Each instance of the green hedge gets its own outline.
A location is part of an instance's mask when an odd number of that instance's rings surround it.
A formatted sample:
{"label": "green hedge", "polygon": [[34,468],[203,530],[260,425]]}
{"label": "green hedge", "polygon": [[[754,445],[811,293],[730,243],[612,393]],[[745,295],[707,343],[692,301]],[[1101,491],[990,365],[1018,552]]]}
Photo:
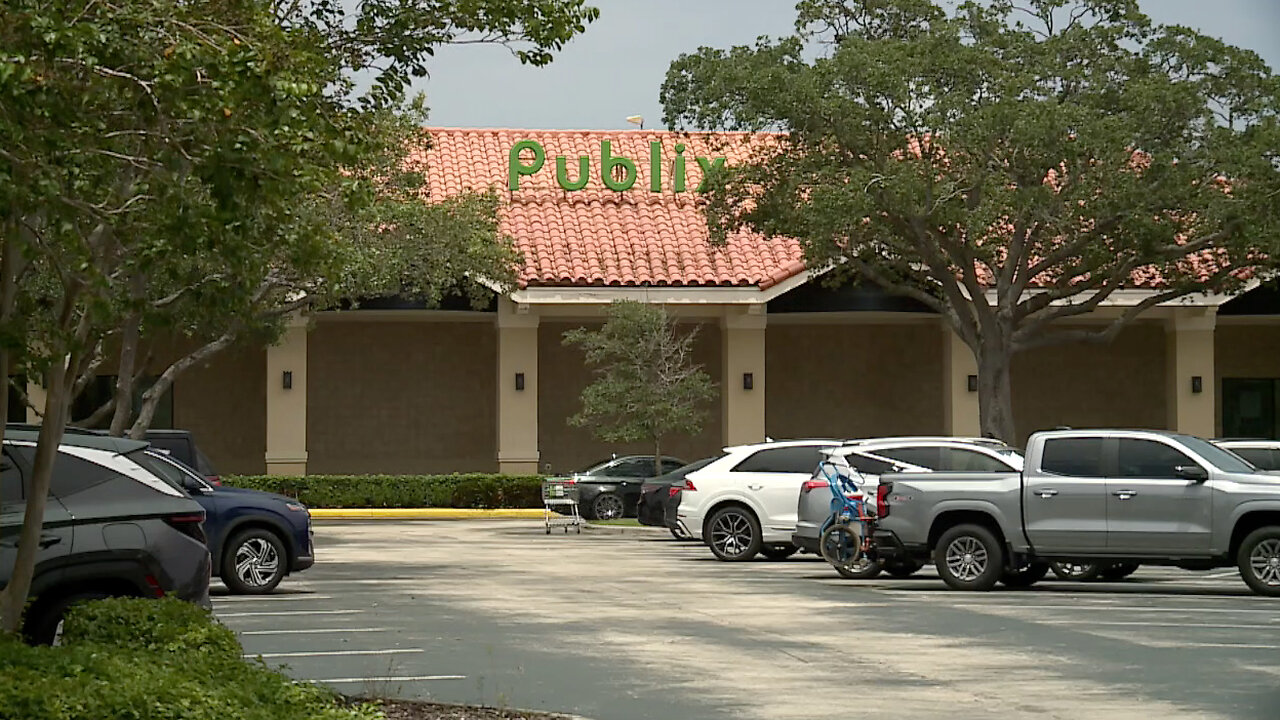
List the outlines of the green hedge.
{"label": "green hedge", "polygon": [[12,636],[0,634],[0,717],[28,720],[130,720],[152,718],[170,720],[372,720],[383,715],[369,706],[349,706],[328,689],[308,684],[297,684],[259,661],[245,661],[235,635],[196,605],[168,599],[119,599],[95,601],[73,608],[66,619],[61,647],[29,647]]}
{"label": "green hedge", "polygon": [[541,476],[484,474],[475,473],[444,475],[320,475],[298,476],[224,476],[224,482],[232,486],[271,492],[293,497],[312,508],[541,508]]}

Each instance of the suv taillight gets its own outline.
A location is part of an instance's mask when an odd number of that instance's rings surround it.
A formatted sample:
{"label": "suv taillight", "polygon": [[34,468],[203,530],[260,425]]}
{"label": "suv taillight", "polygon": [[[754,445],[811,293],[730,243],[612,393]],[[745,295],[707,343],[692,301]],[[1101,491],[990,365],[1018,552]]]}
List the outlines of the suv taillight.
{"label": "suv taillight", "polygon": [[205,519],[205,513],[192,513],[167,516],[163,520],[169,525],[183,534],[207,546],[207,538],[202,525]]}
{"label": "suv taillight", "polygon": [[673,497],[682,492],[683,487],[677,486],[672,486],[668,488],[668,494],[669,498]]}
{"label": "suv taillight", "polygon": [[812,479],[807,481],[802,485],[801,492],[804,494],[816,489],[829,487],[829,482],[825,480]]}
{"label": "suv taillight", "polygon": [[887,517],[890,513],[890,507],[888,501],[889,494],[892,490],[892,483],[887,483],[883,482],[878,485],[876,495],[876,503],[877,515],[882,518]]}
{"label": "suv taillight", "polygon": [[684,482],[682,489],[686,491],[696,492],[696,488],[690,480],[686,479]]}
{"label": "suv taillight", "polygon": [[219,476],[213,475],[215,476],[207,476],[206,480],[210,485],[217,486],[221,486],[222,484]]}

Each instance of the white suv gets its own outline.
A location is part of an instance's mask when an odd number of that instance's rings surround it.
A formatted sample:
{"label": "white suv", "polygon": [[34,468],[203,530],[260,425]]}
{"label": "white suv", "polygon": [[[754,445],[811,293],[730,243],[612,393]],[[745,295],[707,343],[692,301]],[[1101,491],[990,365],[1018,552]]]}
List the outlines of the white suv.
{"label": "white suv", "polygon": [[797,500],[801,486],[810,478],[822,456],[821,450],[843,444],[833,440],[799,440],[762,443],[726,448],[724,456],[686,476],[677,515],[678,524],[691,536],[703,540],[719,559],[729,561],[747,561],[762,552],[768,559],[783,559],[797,550],[790,540],[796,523]]}

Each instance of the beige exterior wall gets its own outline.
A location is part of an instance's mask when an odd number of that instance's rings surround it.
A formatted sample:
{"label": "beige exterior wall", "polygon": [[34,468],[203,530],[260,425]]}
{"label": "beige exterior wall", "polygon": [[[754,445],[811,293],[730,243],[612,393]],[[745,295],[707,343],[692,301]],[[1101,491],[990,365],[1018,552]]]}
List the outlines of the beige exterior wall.
{"label": "beige exterior wall", "polygon": [[176,379],[173,390],[174,427],[190,430],[202,451],[206,454],[219,472],[225,474],[261,474],[265,472],[266,432],[266,394],[267,384],[265,351],[262,347],[233,347],[215,356],[205,365],[192,367]]}
{"label": "beige exterior wall", "polygon": [[[653,448],[640,444],[624,445],[605,443],[594,439],[588,429],[568,426],[567,419],[580,410],[580,392],[591,380],[590,371],[586,368],[581,351],[575,347],[565,347],[562,342],[563,332],[578,327],[599,328],[601,321],[570,321],[543,317],[538,329],[538,357],[539,379],[538,406],[538,442],[543,470],[549,466],[553,473],[571,472],[615,453],[651,453]],[[710,404],[702,432],[693,438],[672,437],[663,448],[663,454],[691,461],[716,453],[721,448],[722,422],[718,401]],[[721,381],[721,337],[719,324],[700,322],[693,357],[718,385]]]}
{"label": "beige exterior wall", "polygon": [[1013,409],[1020,443],[1033,431],[1063,425],[1075,427],[1102,427],[1165,428],[1168,422],[1166,396],[1166,330],[1161,322],[1143,322],[1127,328],[1112,343],[1103,345],[1072,344],[1044,347],[1016,355],[1012,367]]}
{"label": "beige exterior wall", "polygon": [[[1180,432],[1205,437],[1216,437],[1216,398],[1214,333],[1216,320],[1214,308],[1176,309],[1166,325],[1166,428]],[[1192,386],[1195,377],[1200,378],[1199,390]]]}
{"label": "beige exterior wall", "polygon": [[495,381],[497,392],[497,462],[500,473],[533,474],[539,472],[538,421],[538,316],[529,312],[527,307],[519,308],[509,301],[500,300],[497,318],[497,376]]}
{"label": "beige exterior wall", "polygon": [[972,350],[950,326],[944,323],[941,328],[944,359],[943,399],[944,403],[944,434],[961,437],[976,437],[981,435],[978,393],[969,390],[969,377],[978,375],[977,362]]}
{"label": "beige exterior wall", "polygon": [[[267,473],[274,475],[306,475],[308,470],[307,434],[308,424],[308,329],[305,319],[298,317],[292,319],[277,342],[266,349],[266,445],[265,462]],[[284,377],[290,378],[286,388]]]}
{"label": "beige exterior wall", "polygon": [[309,336],[307,425],[308,473],[429,473],[496,470],[496,331],[491,316],[479,322],[425,321],[406,315],[404,320],[380,321],[321,318]]}
{"label": "beige exterior wall", "polygon": [[775,438],[832,437],[845,438],[880,435],[944,433],[943,370],[943,341],[936,322],[897,324],[780,324],[778,317],[771,317],[767,333],[766,355],[769,380],[767,388],[767,433]]}
{"label": "beige exterior wall", "polygon": [[[730,307],[722,321],[721,333],[722,345],[721,356],[722,372],[721,401],[723,446],[731,446],[762,442],[766,439],[767,412],[766,407],[767,389],[766,364],[766,316],[762,313],[743,312]],[[746,387],[748,373],[751,378],[751,388]]]}

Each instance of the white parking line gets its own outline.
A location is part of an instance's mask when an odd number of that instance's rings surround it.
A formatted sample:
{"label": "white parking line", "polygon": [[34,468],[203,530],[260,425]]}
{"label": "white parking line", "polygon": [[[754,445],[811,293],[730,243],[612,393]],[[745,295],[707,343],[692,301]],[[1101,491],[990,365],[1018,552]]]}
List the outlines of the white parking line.
{"label": "white parking line", "polygon": [[216,617],[223,618],[254,617],[277,616],[334,615],[344,615],[357,614],[365,611],[359,610],[344,609],[342,610],[305,610],[283,611],[261,611],[247,612],[215,613]]}
{"label": "white parking line", "polygon": [[377,627],[370,628],[327,628],[305,629],[288,629],[258,630],[238,631],[239,635],[277,635],[310,634],[359,633],[384,632],[389,631],[389,628]]}
{"label": "white parking line", "polygon": [[420,648],[407,648],[403,649],[350,650],[280,652],[276,653],[245,653],[244,657],[260,657],[264,659],[330,656],[368,655],[412,654],[426,652]]}
{"label": "white parking line", "polygon": [[[1040,620],[1041,624],[1054,625],[1115,626],[1189,628],[1220,629],[1258,629],[1275,630],[1280,626],[1259,624],[1216,624],[1183,622],[1185,623],[1158,623],[1135,621],[1064,620]],[[1273,622],[1280,622],[1279,618]]]}
{"label": "white parking line", "polygon": [[293,594],[265,595],[219,596],[215,596],[211,599],[215,604],[227,602],[233,603],[240,602],[273,601],[315,599],[332,599],[331,595],[300,593]]}
{"label": "white parking line", "polygon": [[957,603],[948,605],[949,607],[971,609],[978,608],[987,608],[1009,610],[1066,610],[1096,612],[1101,611],[1183,613],[1251,613],[1275,615],[1277,610],[1218,608],[1183,607],[1160,607],[1104,605],[1098,604],[1085,606],[1075,605],[1012,605],[993,603]]}
{"label": "white parking line", "polygon": [[453,680],[465,679],[468,676],[462,675],[424,675],[420,676],[384,676],[357,678],[339,678],[311,680],[311,682],[322,683],[346,683],[412,681],[430,681]]}

